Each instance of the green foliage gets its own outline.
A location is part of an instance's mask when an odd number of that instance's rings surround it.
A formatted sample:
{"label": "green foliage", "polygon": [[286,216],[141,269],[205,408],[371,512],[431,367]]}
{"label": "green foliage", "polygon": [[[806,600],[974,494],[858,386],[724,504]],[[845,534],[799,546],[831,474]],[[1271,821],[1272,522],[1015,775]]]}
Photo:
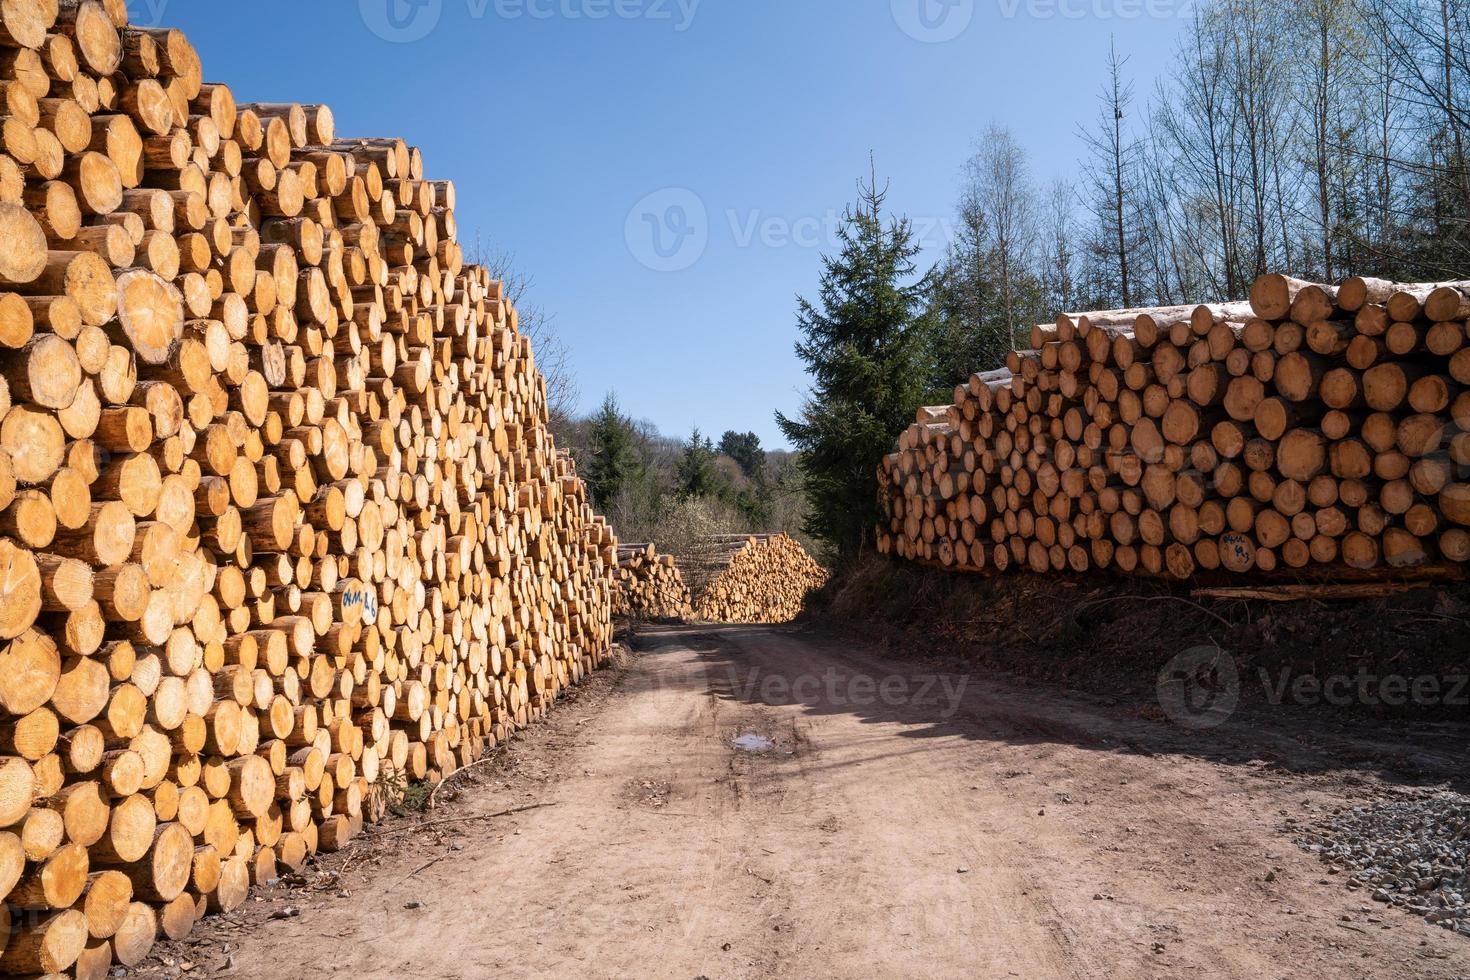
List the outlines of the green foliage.
{"label": "green foliage", "polygon": [[600,410],[589,422],[587,436],[588,445],[584,455],[582,473],[596,506],[604,510],[642,476],[642,465],[635,447],[637,436],[632,422],[621,414],[615,396],[609,393]]}
{"label": "green foliage", "polygon": [[739,433],[727,430],[719,445],[719,451],[734,461],[748,480],[760,480],[766,461],[766,453],[761,447],[759,436],[755,432]]}
{"label": "green foliage", "polygon": [[699,503],[703,525],[717,528],[719,533],[786,532],[811,549],[813,543],[801,534],[807,506],[794,453],[764,450],[756,433],[728,432],[717,446],[700,432],[685,441],[664,436],[649,422],[632,420],[622,414],[614,395],[610,395],[595,415],[568,423],[566,444],[570,446],[599,511],[605,514],[624,542],[656,542],[664,552],[679,553],[664,542],[676,529],[686,504]]}
{"label": "green foliage", "polygon": [[426,781],[413,782],[404,772],[386,766],[381,768],[375,785],[386,801],[388,810],[396,816],[404,817],[426,811],[434,786]]}
{"label": "green foliage", "polygon": [[967,381],[972,374],[1003,367],[1007,355],[1033,324],[1044,318],[1046,286],[1042,279],[1052,263],[1055,246],[1042,240],[1037,219],[1038,204],[1025,153],[1009,131],[993,124],[976,144],[975,154],[966,163],[956,232],[929,301],[934,322],[931,390],[938,403],[949,403],[954,387]]}
{"label": "green foliage", "polygon": [[[950,401],[953,387],[964,383],[974,374],[1004,367],[1007,354],[1016,348],[1018,340],[1001,311],[1005,280],[994,253],[994,248],[979,212],[962,212],[959,233],[935,279],[929,299],[932,324],[929,391],[940,404]],[[1046,319],[1044,293],[1040,278],[1025,268],[1012,269],[1010,286],[1019,322],[1040,322]]]}
{"label": "green foliage", "polygon": [[722,487],[714,465],[715,450],[711,441],[696,428],[685,448],[677,470],[677,489],[680,494],[691,497],[703,497],[720,496]]}
{"label": "green foliage", "polygon": [[783,432],[801,452],[801,466],[812,509],[805,523],[808,533],[827,544],[840,560],[850,560],[863,552],[876,522],[876,469],[912,416],[925,391],[928,334],[931,324],[923,309],[931,286],[931,275],[917,276],[914,260],[920,251],[907,218],[884,219],[885,190],[878,190],[875,178],[860,186],[860,200],[846,211],[838,231],[840,254],[825,257],[817,304],[800,299],[798,323],[804,338],[795,346],[814,382],[799,419],[776,414]]}

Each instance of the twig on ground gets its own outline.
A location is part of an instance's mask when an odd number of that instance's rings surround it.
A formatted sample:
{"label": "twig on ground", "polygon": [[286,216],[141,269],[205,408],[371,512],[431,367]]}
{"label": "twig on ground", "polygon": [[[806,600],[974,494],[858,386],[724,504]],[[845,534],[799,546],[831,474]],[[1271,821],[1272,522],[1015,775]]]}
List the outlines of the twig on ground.
{"label": "twig on ground", "polygon": [[354,861],[362,852],[362,848],[359,846],[351,849],[344,857],[343,863],[336,871],[337,877],[339,882],[345,879],[348,870]]}
{"label": "twig on ground", "polygon": [[1120,601],[1171,601],[1185,604],[1214,619],[1229,629],[1235,628],[1235,624],[1197,603],[1181,596],[1163,594],[1161,595],[1132,595],[1112,596],[1082,604],[1076,607],[1073,612],[1074,618],[1083,611],[1096,606],[1100,606]]}
{"label": "twig on ground", "polygon": [[1465,618],[1429,610],[1392,609],[1391,612],[1403,619],[1416,619],[1425,621],[1444,622],[1466,625],[1470,624]]}
{"label": "twig on ground", "polygon": [[1333,601],[1376,599],[1399,595],[1419,587],[1413,583],[1386,582],[1382,583],[1353,583],[1289,584],[1242,587],[1196,589],[1190,594],[1197,599],[1252,600],[1274,602],[1314,601],[1320,604]]}
{"label": "twig on ground", "polygon": [[470,815],[416,823],[411,826],[374,835],[374,840],[399,836],[438,826],[456,823],[488,820],[557,805],[554,801],[517,807],[490,814]]}
{"label": "twig on ground", "polygon": [[450,855],[446,853],[431,860],[420,866],[400,880],[398,884],[402,884],[423,871],[442,861]]}
{"label": "twig on ground", "polygon": [[425,806],[425,810],[433,810],[436,806],[437,795],[443,788],[458,777],[478,768],[503,759],[508,747],[508,742],[502,744],[494,753],[466,766],[462,767],[443,779],[431,792]]}

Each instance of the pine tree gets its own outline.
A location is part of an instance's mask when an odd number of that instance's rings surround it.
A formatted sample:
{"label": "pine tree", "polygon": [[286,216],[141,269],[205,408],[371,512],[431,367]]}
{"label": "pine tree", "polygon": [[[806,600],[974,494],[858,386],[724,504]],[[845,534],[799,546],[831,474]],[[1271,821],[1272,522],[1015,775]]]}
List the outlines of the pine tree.
{"label": "pine tree", "polygon": [[736,462],[746,477],[757,482],[761,480],[766,459],[766,453],[761,447],[759,436],[755,432],[739,433],[728,430],[723,436],[719,446],[719,451]]}
{"label": "pine tree", "polygon": [[677,473],[678,489],[681,494],[690,497],[721,497],[724,487],[714,467],[715,450],[712,442],[701,434],[699,429],[695,428],[680,460]]}
{"label": "pine tree", "polygon": [[615,395],[609,392],[598,412],[589,420],[587,457],[582,474],[598,510],[606,510],[625,488],[640,479],[642,467],[636,447],[637,435],[631,420],[621,414]]}
{"label": "pine tree", "polygon": [[989,235],[979,212],[961,208],[958,232],[937,275],[933,279],[930,301],[934,330],[931,340],[933,371],[929,386],[936,397],[966,380],[974,373],[1002,366],[1013,344],[1002,319],[993,315],[999,304],[999,286],[992,274],[988,258],[990,251]]}
{"label": "pine tree", "polygon": [[805,526],[811,536],[826,543],[842,561],[858,557],[871,540],[877,517],[876,469],[922,400],[927,372],[925,356],[929,320],[923,312],[933,274],[917,276],[914,260],[920,250],[907,218],[884,219],[885,193],[873,178],[860,187],[860,200],[846,211],[839,229],[840,255],[825,256],[817,304],[799,299],[799,325],[804,338],[795,347],[814,383],[799,419],[776,415],[783,433],[801,452],[800,462],[811,507]]}

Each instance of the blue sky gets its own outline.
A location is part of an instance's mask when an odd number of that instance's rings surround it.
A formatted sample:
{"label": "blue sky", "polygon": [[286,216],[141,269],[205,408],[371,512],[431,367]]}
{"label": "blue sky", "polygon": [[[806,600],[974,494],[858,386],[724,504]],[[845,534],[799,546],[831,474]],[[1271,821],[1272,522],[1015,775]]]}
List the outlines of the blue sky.
{"label": "blue sky", "polygon": [[615,388],[625,410],[671,434],[755,430],[770,447],[783,444],[772,411],[797,412],[807,382],[794,351],[796,294],[813,295],[834,216],[850,201],[872,151],[894,207],[914,217],[937,259],[952,214],[960,167],[977,135],[992,121],[1009,126],[1030,153],[1038,183],[1073,173],[1081,148],[1076,125],[1092,120],[1110,34],[1127,55],[1140,96],[1150,91],[1188,20],[1184,0],[296,0],[130,0],[134,21],[183,28],[200,51],[209,80],[228,82],[241,101],[327,102],[343,136],[400,136],[422,148],[430,176],[457,182],[461,240],[483,239],[515,253],[572,349],[585,409]]}

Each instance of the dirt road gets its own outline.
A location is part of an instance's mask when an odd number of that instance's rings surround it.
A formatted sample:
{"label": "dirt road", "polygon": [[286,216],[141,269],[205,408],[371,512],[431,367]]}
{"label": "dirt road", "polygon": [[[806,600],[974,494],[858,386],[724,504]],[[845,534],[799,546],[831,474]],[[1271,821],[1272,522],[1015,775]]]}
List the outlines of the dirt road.
{"label": "dirt road", "polygon": [[[1348,891],[1280,828],[1394,788],[1375,771],[1389,747],[1232,725],[1208,736],[1187,733],[1136,709],[994,678],[942,675],[823,637],[763,628],[664,628],[645,633],[630,667],[600,679],[512,750],[501,766],[434,819],[482,814],[538,803],[551,805],[492,820],[448,824],[410,836],[397,851],[373,843],[325,862],[345,873],[281,889],[166,953],[165,974],[189,957],[193,976],[545,977],[1252,977],[1452,978],[1470,975],[1470,943]],[[268,919],[294,906],[299,917]]]}

